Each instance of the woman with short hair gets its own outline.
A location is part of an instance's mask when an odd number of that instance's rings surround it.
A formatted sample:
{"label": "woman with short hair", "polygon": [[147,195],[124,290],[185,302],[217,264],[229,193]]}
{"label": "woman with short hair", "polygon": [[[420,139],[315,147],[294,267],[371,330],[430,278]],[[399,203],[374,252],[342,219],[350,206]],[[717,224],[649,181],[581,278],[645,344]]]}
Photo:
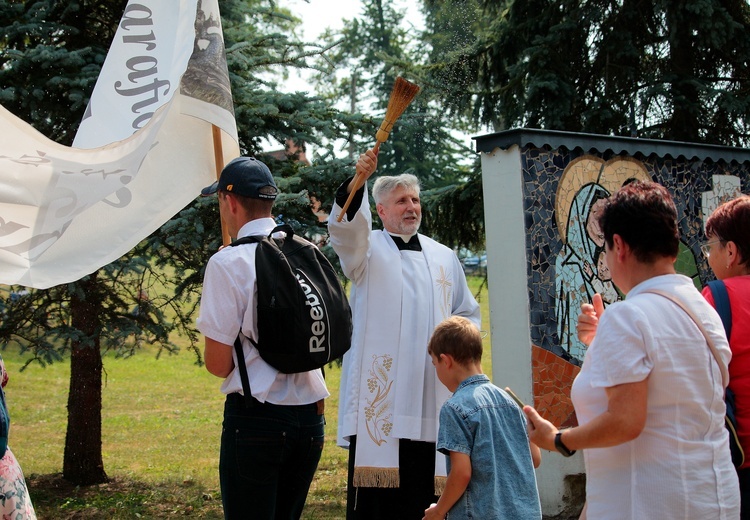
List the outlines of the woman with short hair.
{"label": "woman with short hair", "polygon": [[[740,445],[745,453],[745,461],[738,470],[741,499],[741,519],[750,519],[750,196],[743,195],[721,205],[711,215],[706,223],[706,241],[701,248],[716,278],[722,281],[726,289],[732,321],[731,330],[728,338],[732,356],[729,366],[730,383],[729,387],[734,394],[735,414]],[[716,307],[715,298],[707,285],[703,290],[703,294],[711,305]]]}

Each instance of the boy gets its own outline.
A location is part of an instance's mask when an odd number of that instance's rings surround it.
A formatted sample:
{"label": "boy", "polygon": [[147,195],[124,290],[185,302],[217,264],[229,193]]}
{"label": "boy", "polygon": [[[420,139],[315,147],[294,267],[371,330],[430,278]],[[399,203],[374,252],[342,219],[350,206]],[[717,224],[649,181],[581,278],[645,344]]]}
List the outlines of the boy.
{"label": "boy", "polygon": [[464,518],[505,518],[517,520],[541,519],[541,511],[534,470],[541,462],[541,450],[528,440],[525,417],[520,409],[506,393],[492,384],[481,369],[482,337],[476,326],[466,318],[453,316],[437,326],[427,346],[439,379],[454,395],[441,407],[437,449],[447,456],[448,474],[445,489],[437,503],[430,506],[425,512],[424,520],[443,519],[449,514],[450,520]]}

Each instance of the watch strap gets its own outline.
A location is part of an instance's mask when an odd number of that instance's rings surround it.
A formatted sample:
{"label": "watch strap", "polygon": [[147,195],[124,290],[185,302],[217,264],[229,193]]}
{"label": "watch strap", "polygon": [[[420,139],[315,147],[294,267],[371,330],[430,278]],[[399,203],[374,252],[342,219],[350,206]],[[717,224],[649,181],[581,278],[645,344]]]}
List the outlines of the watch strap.
{"label": "watch strap", "polygon": [[559,453],[566,457],[569,457],[576,453],[576,450],[569,450],[565,445],[562,440],[561,435],[562,437],[562,432],[559,431],[554,438],[554,443],[555,447]]}

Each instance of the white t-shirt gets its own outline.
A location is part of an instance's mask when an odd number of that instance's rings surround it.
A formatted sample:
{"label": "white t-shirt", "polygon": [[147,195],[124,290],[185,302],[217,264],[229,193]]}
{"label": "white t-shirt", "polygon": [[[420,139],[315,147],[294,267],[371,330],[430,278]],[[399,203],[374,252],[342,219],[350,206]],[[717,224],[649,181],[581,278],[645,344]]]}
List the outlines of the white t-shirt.
{"label": "white t-shirt", "polygon": [[720,370],[701,332],[684,310],[661,295],[644,293],[645,289],[657,288],[677,296],[699,317],[714,341],[726,366],[731,357],[720,319],[686,276],[666,275],[652,278],[634,287],[624,301],[610,305],[602,316],[595,339],[587,350],[581,370],[573,385],[571,395],[580,425],[586,423],[607,410],[606,388],[648,379],[647,417],[644,431],[632,441],[614,447],[583,450],[587,479],[588,517],[594,519],[696,519],[739,519],[739,489],[736,473],[730,459],[727,434],[724,424],[723,388]]}
{"label": "white t-shirt", "polygon": [[[231,346],[235,368],[222,384],[221,391],[226,394],[243,392],[234,343],[241,327],[243,335],[242,342],[252,395],[261,402],[283,405],[299,405],[312,403],[329,396],[321,370],[290,374],[283,374],[265,362],[247,338],[258,340],[256,299],[257,295],[255,257],[256,244],[245,244],[234,247],[225,247],[211,257],[205,271],[199,318],[195,324],[202,334],[220,343]],[[238,232],[238,237],[254,235],[268,235],[276,225],[271,217],[247,222]]]}

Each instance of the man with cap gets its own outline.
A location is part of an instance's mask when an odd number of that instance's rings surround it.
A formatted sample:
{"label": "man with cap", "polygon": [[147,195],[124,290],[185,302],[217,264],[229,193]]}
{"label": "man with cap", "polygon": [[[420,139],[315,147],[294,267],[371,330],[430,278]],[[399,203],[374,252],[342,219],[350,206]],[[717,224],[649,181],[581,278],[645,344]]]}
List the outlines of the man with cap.
{"label": "man with cap", "polygon": [[[300,517],[322,451],[324,436],[323,399],[329,395],[320,370],[291,374],[280,373],[264,361],[249,340],[258,341],[256,294],[255,252],[257,243],[223,248],[211,257],[206,267],[197,328],[205,337],[205,364],[209,372],[224,379],[221,390],[226,396],[219,462],[220,483],[225,519],[296,519]],[[269,235],[276,225],[271,212],[278,191],[270,171],[264,163],[252,157],[239,157],[225,166],[217,182],[201,191],[203,196],[218,194],[219,209],[230,236],[236,238],[254,235]],[[238,365],[241,361],[246,366],[252,395],[250,401],[244,398]],[[238,360],[233,345],[239,334],[245,359]]]}

